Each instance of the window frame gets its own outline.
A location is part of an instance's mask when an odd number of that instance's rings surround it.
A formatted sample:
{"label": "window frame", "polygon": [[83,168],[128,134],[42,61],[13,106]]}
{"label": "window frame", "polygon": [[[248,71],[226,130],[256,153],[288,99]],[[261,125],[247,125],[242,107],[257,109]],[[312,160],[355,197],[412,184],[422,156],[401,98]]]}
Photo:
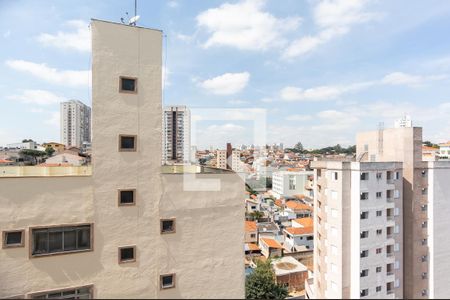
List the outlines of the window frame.
{"label": "window frame", "polygon": [[[132,263],[137,261],[137,251],[136,245],[128,245],[126,246],[122,246],[118,247],[118,262],[119,264]],[[133,259],[122,260],[121,255],[121,250],[126,249],[127,249],[129,248],[133,249]]]}
{"label": "window frame", "polygon": [[[13,230],[6,230],[2,231],[2,249],[16,248],[25,247],[25,229],[15,229]],[[16,232],[21,232],[21,243],[19,244],[14,244],[8,245],[6,240],[8,232],[9,233],[14,233]]]}
{"label": "window frame", "polygon": [[[118,206],[135,206],[136,204],[136,189],[134,188],[130,188],[132,189],[118,189]],[[122,203],[121,200],[121,192],[129,192],[127,191],[132,191],[133,193],[133,202],[131,203]]]}
{"label": "window frame", "polygon": [[[161,274],[160,277],[160,290],[162,290],[171,289],[176,287],[176,274],[174,273],[168,273],[166,274]],[[168,276],[172,276],[172,284],[173,285],[164,287],[163,284],[163,277],[167,277]]]}
{"label": "window frame", "polygon": [[[29,236],[28,241],[30,246],[29,247],[29,258],[36,258],[52,256],[57,255],[62,255],[94,251],[94,223],[77,223],[75,224],[59,224],[55,225],[37,226],[32,226],[28,228]],[[33,254],[34,245],[33,242],[34,241],[33,236],[33,230],[46,229],[62,227],[81,227],[84,226],[90,226],[90,248],[88,249],[73,250],[65,251],[58,252],[48,253]]]}
{"label": "window frame", "polygon": [[[118,147],[118,151],[121,152],[137,152],[137,135],[127,134],[119,134]],[[134,147],[132,148],[122,148],[122,137],[133,137],[134,139]]]}
{"label": "window frame", "polygon": [[53,293],[57,293],[59,292],[61,293],[66,292],[71,290],[75,290],[88,288],[90,291],[91,299],[95,299],[96,298],[94,292],[94,284],[89,284],[87,285],[79,286],[75,286],[71,287],[54,289],[42,291],[34,292],[26,294],[28,300],[29,299],[33,299],[33,297],[37,297]]}
{"label": "window frame", "polygon": [[[176,218],[163,218],[165,219],[160,219],[160,234],[172,234],[176,233]],[[166,221],[172,221],[173,223],[173,230],[171,231],[163,231],[163,222]]]}
{"label": "window frame", "polygon": [[[133,94],[137,94],[138,92],[138,79],[137,77],[127,76],[119,76],[119,93]],[[134,91],[131,91],[122,89],[122,80],[125,79],[134,80],[135,82],[135,87]]]}

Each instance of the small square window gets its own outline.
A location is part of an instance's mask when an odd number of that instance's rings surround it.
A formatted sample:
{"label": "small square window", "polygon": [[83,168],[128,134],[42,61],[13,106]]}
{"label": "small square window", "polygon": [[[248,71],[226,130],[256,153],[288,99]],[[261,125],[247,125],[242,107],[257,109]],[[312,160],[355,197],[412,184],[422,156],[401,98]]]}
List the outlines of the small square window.
{"label": "small square window", "polygon": [[167,274],[165,275],[161,275],[160,278],[160,287],[161,289],[165,289],[174,288],[175,286],[175,274]]}
{"label": "small square window", "polygon": [[4,231],[3,234],[3,248],[23,247],[24,247],[24,230],[15,230],[13,231]]}
{"label": "small square window", "polygon": [[361,258],[368,257],[369,253],[369,251],[368,250],[364,250],[360,252],[360,256]]}
{"label": "small square window", "polygon": [[382,248],[377,248],[376,250],[376,254],[381,254],[382,252]]}
{"label": "small square window", "polygon": [[123,247],[120,247],[119,250],[119,263],[123,263],[134,262],[136,261],[136,246],[127,246]]}
{"label": "small square window", "polygon": [[119,190],[119,197],[118,202],[119,200],[119,206],[135,205],[135,190],[133,189],[130,190]]}
{"label": "small square window", "polygon": [[376,178],[378,179],[382,179],[382,173],[381,172],[377,172],[376,174]]}
{"label": "small square window", "polygon": [[175,223],[175,219],[164,219],[162,220],[161,221],[161,234],[175,233],[176,229]]}
{"label": "small square window", "polygon": [[120,77],[120,92],[136,93],[137,91],[137,80],[136,78],[128,77]]}
{"label": "small square window", "polygon": [[120,135],[119,138],[119,151],[136,151],[136,136],[134,135]]}
{"label": "small square window", "polygon": [[382,212],[383,211],[380,210],[376,211],[376,215],[377,217],[381,217],[382,216]]}
{"label": "small square window", "polygon": [[376,292],[381,292],[382,288],[381,286],[377,286],[376,288]]}
{"label": "small square window", "polygon": [[382,268],[383,267],[379,266],[377,267],[376,268],[376,273],[378,273],[382,272]]}
{"label": "small square window", "polygon": [[382,192],[376,192],[376,198],[381,198],[382,196]]}
{"label": "small square window", "polygon": [[382,235],[382,229],[377,229],[376,232],[377,235]]}

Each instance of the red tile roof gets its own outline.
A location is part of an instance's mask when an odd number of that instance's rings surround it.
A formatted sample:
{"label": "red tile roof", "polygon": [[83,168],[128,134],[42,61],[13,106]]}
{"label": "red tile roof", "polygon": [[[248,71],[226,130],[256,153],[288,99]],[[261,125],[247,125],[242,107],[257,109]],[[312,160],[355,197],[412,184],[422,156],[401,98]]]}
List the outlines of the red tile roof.
{"label": "red tile roof", "polygon": [[264,243],[270,248],[282,249],[282,248],[281,244],[277,241],[273,239],[265,238],[261,238],[261,241]]}
{"label": "red tile roof", "polygon": [[299,218],[292,221],[294,221],[303,226],[304,227],[313,227],[313,225],[314,223],[312,218],[308,217],[304,218]]}
{"label": "red tile roof", "polygon": [[287,207],[292,209],[293,210],[307,210],[311,211],[312,209],[312,207],[308,205],[294,201],[287,201],[286,204]]}
{"label": "red tile roof", "polygon": [[289,228],[284,228],[286,229],[284,230],[293,235],[297,235],[312,234],[313,232],[313,227],[296,228],[292,227],[287,227]]}
{"label": "red tile roof", "polygon": [[254,243],[246,243],[249,251],[258,251],[260,250],[258,246]]}
{"label": "red tile roof", "polygon": [[255,221],[245,221],[245,231],[248,232],[252,232],[257,230],[257,226]]}

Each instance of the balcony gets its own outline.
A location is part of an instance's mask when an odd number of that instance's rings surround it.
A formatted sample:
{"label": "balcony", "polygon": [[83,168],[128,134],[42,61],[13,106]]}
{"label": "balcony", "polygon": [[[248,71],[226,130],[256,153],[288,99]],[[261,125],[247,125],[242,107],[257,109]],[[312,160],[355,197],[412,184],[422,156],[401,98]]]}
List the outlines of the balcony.
{"label": "balcony", "polygon": [[386,252],[386,255],[389,259],[389,257],[393,257],[394,256],[394,252],[392,251],[390,252]]}

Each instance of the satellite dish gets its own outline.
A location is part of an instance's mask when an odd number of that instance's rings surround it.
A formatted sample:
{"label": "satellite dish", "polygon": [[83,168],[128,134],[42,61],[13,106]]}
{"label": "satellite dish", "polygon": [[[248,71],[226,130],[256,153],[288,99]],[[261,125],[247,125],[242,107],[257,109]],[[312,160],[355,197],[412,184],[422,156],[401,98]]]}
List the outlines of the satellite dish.
{"label": "satellite dish", "polygon": [[135,26],[137,21],[138,21],[140,17],[141,16],[137,15],[135,16],[129,19],[131,20],[128,21],[128,25],[132,25]]}

